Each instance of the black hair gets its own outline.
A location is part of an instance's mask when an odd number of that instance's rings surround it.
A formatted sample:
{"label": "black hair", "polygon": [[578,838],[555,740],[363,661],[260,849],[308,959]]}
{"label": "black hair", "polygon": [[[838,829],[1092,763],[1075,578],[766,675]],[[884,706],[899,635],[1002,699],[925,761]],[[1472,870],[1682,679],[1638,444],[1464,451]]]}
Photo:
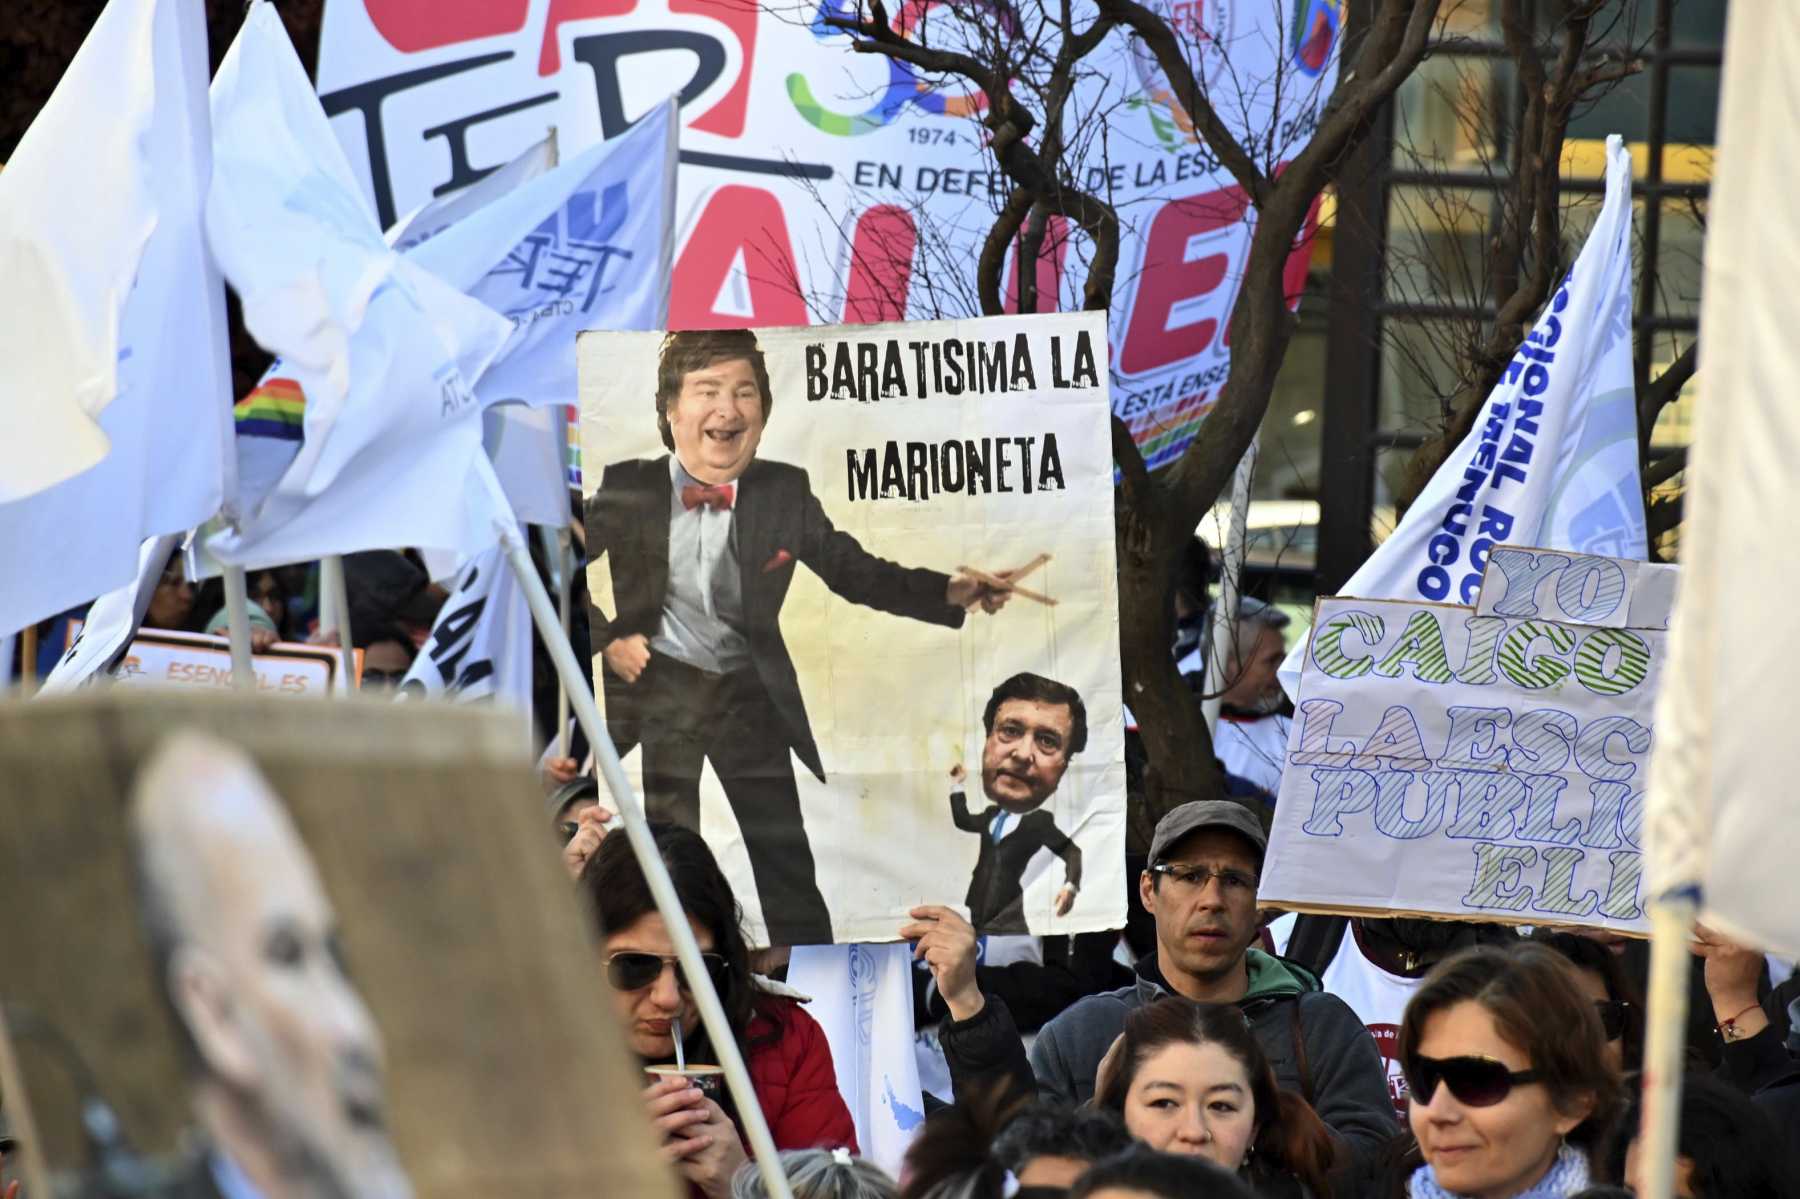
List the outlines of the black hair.
{"label": "black hair", "polygon": [[1601,978],[1609,1000],[1625,1004],[1622,1040],[1623,1069],[1630,1074],[1642,1066],[1645,1035],[1645,1005],[1643,995],[1625,968],[1622,958],[1597,941],[1577,934],[1539,928],[1533,930],[1528,940],[1548,946],[1566,958],[1579,969],[1597,973]]}
{"label": "black hair", "polygon": [[[684,913],[711,933],[715,951],[726,959],[730,982],[720,998],[735,1038],[742,1049],[750,1048],[749,1029],[762,1001],[752,986],[748,946],[741,927],[742,911],[713,853],[698,833],[670,823],[650,822],[649,829],[658,852],[667,869]],[[658,910],[647,880],[625,833],[607,836],[585,866],[581,878],[597,935],[603,938]],[[779,1038],[780,1021],[770,1019],[773,1035],[758,1038],[758,1044]]]}
{"label": "black hair", "polygon": [[772,409],[772,392],[765,359],[753,331],[746,329],[671,331],[663,337],[659,357],[655,402],[658,429],[665,447],[674,451],[673,437],[668,417],[669,409],[679,395],[685,375],[718,362],[740,359],[749,361],[761,396],[763,417],[766,421]]}
{"label": "black hair", "polygon": [[[1788,1137],[1767,1110],[1736,1089],[1706,1075],[1690,1072],[1682,1082],[1676,1152],[1690,1163],[1689,1183],[1692,1193],[1706,1199],[1794,1199],[1798,1193]],[[1636,1135],[1642,1110],[1641,1092],[1634,1090],[1607,1155],[1612,1174],[1622,1177],[1626,1151]]]}
{"label": "black hair", "polygon": [[1199,1157],[1159,1153],[1141,1145],[1133,1146],[1092,1166],[1068,1192],[1069,1199],[1080,1199],[1110,1188],[1140,1192],[1161,1199],[1256,1199],[1251,1188],[1237,1177],[1211,1161]]}
{"label": "black hair", "polygon": [[1070,709],[1072,728],[1068,754],[1072,756],[1082,751],[1087,743],[1087,719],[1085,706],[1078,691],[1063,683],[1030,672],[1021,672],[1005,680],[994,689],[983,712],[984,731],[991,735],[999,706],[1009,700],[1021,700],[1064,705]]}
{"label": "black hair", "polygon": [[1117,1153],[1132,1144],[1132,1137],[1117,1114],[1107,1109],[1088,1106],[1073,1108],[1045,1101],[1034,1103],[1016,1114],[993,1141],[992,1154],[1006,1169],[1017,1173],[1033,1159],[1044,1156],[1063,1157],[1092,1163]]}

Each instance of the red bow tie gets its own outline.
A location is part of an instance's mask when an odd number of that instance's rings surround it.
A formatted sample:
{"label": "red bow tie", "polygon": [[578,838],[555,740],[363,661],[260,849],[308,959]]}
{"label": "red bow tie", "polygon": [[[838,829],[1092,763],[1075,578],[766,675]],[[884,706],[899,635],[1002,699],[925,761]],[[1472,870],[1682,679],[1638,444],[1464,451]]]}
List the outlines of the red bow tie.
{"label": "red bow tie", "polygon": [[720,485],[684,485],[681,490],[681,499],[685,509],[690,511],[703,504],[715,511],[728,510],[734,505],[734,485],[729,483]]}

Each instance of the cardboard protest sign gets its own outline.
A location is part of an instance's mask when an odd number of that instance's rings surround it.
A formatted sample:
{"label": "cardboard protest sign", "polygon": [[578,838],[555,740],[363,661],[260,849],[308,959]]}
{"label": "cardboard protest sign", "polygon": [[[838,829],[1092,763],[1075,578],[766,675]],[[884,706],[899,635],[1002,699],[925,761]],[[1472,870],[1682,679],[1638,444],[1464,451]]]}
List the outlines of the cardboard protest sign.
{"label": "cardboard protest sign", "polygon": [[1575,554],[1500,546],[1490,554],[1477,607],[1333,597],[1318,602],[1259,899],[1274,907],[1359,914],[1406,914],[1645,931],[1641,875],[1643,795],[1674,567]]}
{"label": "cardboard protest sign", "polygon": [[25,1153],[28,1194],[99,1193],[84,1127],[94,1099],[115,1111],[128,1144],[106,1158],[142,1194],[244,1194],[229,1184],[277,1166],[298,1193],[389,1197],[675,1195],[637,1096],[636,1073],[607,1009],[603,980],[512,723],[488,710],[346,701],[325,704],[111,688],[8,707],[0,718],[0,909],[8,913],[0,1074],[7,1118]]}
{"label": "cardboard protest sign", "polygon": [[[223,690],[234,687],[229,642],[224,636],[155,629],[139,629],[111,674],[113,683],[130,687],[190,687]],[[359,680],[343,679],[341,652],[337,647],[277,641],[252,657],[259,693],[310,698],[347,692],[360,681],[363,650],[354,650]],[[79,642],[84,625],[78,620],[69,622],[70,650]]]}
{"label": "cardboard protest sign", "polygon": [[1058,933],[1118,927],[1122,920],[1124,791],[1105,323],[1099,313],[969,321],[671,334],[585,333],[579,342],[586,521],[596,679],[611,733],[644,787],[650,815],[698,827],[719,853],[756,939],[779,945],[892,939],[912,905],[961,903],[986,932]]}

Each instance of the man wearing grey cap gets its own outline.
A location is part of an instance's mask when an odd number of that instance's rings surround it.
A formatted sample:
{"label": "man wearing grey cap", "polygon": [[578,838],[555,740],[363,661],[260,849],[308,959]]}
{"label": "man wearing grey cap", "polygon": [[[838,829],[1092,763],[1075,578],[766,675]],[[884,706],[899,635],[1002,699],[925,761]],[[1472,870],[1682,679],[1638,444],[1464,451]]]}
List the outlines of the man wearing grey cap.
{"label": "man wearing grey cap", "polygon": [[1138,961],[1134,985],[1084,998],[1043,1027],[1029,1058],[1042,1097],[1071,1104],[1092,1098],[1098,1064],[1123,1029],[1128,1012],[1170,994],[1240,1007],[1282,1086],[1305,1097],[1328,1126],[1359,1156],[1372,1152],[1397,1131],[1382,1058],[1372,1037],[1346,1003],[1322,991],[1313,974],[1251,947],[1260,932],[1256,891],[1267,841],[1264,829],[1248,808],[1227,800],[1187,802],[1165,815],[1156,828],[1138,894],[1156,923],[1157,951]]}

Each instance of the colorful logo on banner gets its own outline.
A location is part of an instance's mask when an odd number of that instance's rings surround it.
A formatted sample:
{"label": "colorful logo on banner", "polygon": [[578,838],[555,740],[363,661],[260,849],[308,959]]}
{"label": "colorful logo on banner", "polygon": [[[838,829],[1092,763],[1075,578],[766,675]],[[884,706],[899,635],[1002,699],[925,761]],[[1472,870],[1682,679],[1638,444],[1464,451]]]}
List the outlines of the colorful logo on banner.
{"label": "colorful logo on banner", "polygon": [[[1232,9],[1227,0],[1153,0],[1149,6],[1166,20],[1181,44],[1196,59],[1196,74],[1203,88],[1211,89],[1228,62],[1228,49],[1233,45]],[[1175,152],[1200,143],[1200,138],[1156,58],[1140,39],[1131,39],[1131,60],[1143,91],[1134,104],[1146,108],[1154,134],[1164,148]]]}
{"label": "colorful logo on banner", "polygon": [[1307,77],[1318,77],[1328,64],[1342,25],[1345,0],[1294,0],[1292,64]]}
{"label": "colorful logo on banner", "polygon": [[[973,115],[985,109],[985,97],[977,88],[961,94],[949,94],[920,78],[911,64],[895,59],[887,59],[889,78],[885,91],[862,113],[842,114],[816,98],[804,74],[795,71],[786,77],[787,92],[797,112],[813,127],[837,137],[859,136],[888,126],[910,106],[925,115],[959,117]],[[844,37],[843,30],[830,23],[831,19],[856,19],[861,7],[857,0],[822,0],[811,26],[812,34],[821,41]],[[939,6],[941,0],[908,0],[900,9],[895,26],[904,37],[916,39],[930,10]],[[991,10],[1002,28],[1014,34],[1020,30],[1012,5],[991,0],[975,0],[980,8]]]}

